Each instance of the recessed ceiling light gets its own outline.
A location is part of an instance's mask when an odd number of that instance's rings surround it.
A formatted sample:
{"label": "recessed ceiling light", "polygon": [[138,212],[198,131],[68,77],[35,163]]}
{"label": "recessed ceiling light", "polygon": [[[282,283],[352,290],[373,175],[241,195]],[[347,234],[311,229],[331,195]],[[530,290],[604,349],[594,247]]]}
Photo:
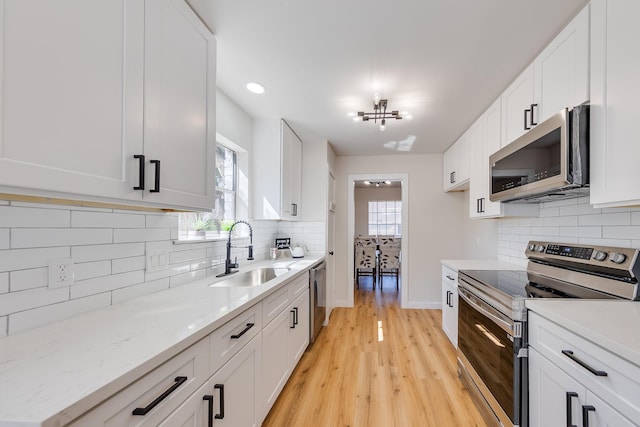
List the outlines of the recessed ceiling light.
{"label": "recessed ceiling light", "polygon": [[264,93],[265,89],[264,86],[258,83],[254,82],[248,82],[246,86],[248,90],[252,92],[253,93],[260,94]]}

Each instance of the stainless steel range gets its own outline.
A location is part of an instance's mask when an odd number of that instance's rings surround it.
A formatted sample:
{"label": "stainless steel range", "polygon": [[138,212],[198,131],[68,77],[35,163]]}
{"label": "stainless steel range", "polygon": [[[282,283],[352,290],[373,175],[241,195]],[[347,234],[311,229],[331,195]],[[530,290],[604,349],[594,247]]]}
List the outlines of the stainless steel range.
{"label": "stainless steel range", "polygon": [[530,298],[567,298],[640,300],[638,277],[640,273],[639,249],[585,245],[580,246],[547,242],[530,241],[525,252],[529,262],[526,271],[463,270],[459,272],[458,363],[460,376],[482,410],[489,425],[494,426],[523,427],[528,425],[528,415],[527,336],[525,299]]}

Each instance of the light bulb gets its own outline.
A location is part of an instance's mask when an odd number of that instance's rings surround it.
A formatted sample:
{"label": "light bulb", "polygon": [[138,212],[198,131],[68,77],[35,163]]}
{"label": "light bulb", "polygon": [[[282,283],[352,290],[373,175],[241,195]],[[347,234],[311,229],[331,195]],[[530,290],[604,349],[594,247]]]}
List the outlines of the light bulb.
{"label": "light bulb", "polygon": [[380,131],[384,131],[386,128],[386,123],[385,119],[382,119],[380,127]]}
{"label": "light bulb", "polygon": [[374,105],[376,105],[376,107],[379,103],[381,98],[380,94],[376,92],[375,94],[374,92]]}

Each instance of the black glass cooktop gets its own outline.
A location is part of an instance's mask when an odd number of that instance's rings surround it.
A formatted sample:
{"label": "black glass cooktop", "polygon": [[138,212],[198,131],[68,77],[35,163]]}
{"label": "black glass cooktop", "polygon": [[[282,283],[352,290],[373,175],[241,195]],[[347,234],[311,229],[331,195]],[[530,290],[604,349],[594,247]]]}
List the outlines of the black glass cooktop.
{"label": "black glass cooktop", "polygon": [[463,270],[462,272],[467,275],[480,282],[497,289],[513,297],[527,297],[527,291],[525,288],[529,283],[527,272],[520,270]]}

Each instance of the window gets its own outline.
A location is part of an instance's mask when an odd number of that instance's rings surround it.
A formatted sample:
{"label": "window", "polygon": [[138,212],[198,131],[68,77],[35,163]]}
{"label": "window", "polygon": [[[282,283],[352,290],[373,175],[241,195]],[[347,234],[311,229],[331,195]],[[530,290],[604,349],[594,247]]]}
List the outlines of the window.
{"label": "window", "polygon": [[387,201],[368,201],[368,231],[369,235],[393,235],[400,236],[402,233],[401,219],[402,207],[402,202],[398,200],[391,200]]}
{"label": "window", "polygon": [[235,221],[237,182],[237,173],[236,152],[221,144],[217,144],[215,159],[215,209],[210,212],[187,212],[179,215],[179,240],[192,240],[224,236],[229,226]]}

